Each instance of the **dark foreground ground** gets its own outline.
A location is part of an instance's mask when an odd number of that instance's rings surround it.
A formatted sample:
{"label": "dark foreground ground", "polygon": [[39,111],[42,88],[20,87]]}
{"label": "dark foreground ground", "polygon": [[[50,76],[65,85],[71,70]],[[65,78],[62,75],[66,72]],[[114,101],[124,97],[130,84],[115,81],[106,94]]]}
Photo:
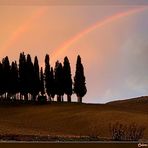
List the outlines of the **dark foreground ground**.
{"label": "dark foreground ground", "polygon": [[82,136],[52,136],[48,135],[47,137],[47,135],[45,136],[41,135],[43,136],[33,135],[17,135],[7,134],[5,135],[0,135],[0,139],[1,143],[3,141],[31,141],[29,142],[34,141],[50,142],[57,142],[62,141],[60,142],[70,141],[74,142],[81,141],[107,141],[107,140],[112,141],[111,139],[108,139],[96,137]]}
{"label": "dark foreground ground", "polygon": [[[105,104],[88,104],[66,103],[53,103],[44,105],[30,104],[18,104],[4,105],[0,104],[0,140],[5,141],[11,140],[18,141],[93,141],[98,140],[102,141],[111,139],[111,135],[109,131],[109,125],[113,123],[118,122],[125,124],[129,124],[134,122],[138,125],[146,127],[143,138],[144,139],[148,140],[148,97],[141,97],[143,98],[129,99],[131,100],[113,102]],[[93,137],[97,134],[97,139]]]}

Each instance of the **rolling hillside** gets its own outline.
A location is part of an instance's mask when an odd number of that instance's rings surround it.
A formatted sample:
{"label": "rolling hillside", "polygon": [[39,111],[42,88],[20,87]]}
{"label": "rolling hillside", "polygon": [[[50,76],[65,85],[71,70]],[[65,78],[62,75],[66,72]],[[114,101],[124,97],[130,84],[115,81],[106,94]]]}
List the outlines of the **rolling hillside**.
{"label": "rolling hillside", "polygon": [[146,128],[144,136],[144,139],[148,139],[148,97],[144,97],[142,98],[138,98],[120,101],[110,102],[106,104],[81,104],[73,103],[67,104],[69,103],[55,103],[44,105],[19,105],[15,106],[11,105],[7,106],[0,105],[0,135],[10,134],[29,135],[51,135],[56,136],[54,135],[67,136],[86,136],[91,134],[95,130],[100,137],[110,138],[109,128],[109,124],[118,121],[124,123],[130,123],[135,122],[136,124],[145,126]]}
{"label": "rolling hillside", "polygon": [[148,113],[148,96],[142,96],[140,97],[129,99],[120,100],[116,101],[108,102],[107,105],[111,105],[116,107],[120,107],[122,110],[122,108],[130,111]]}

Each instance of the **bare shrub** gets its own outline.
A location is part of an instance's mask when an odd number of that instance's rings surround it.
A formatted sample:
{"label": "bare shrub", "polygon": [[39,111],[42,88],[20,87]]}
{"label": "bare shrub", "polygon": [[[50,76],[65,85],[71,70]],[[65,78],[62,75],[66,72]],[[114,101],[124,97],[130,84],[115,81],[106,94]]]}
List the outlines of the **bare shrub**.
{"label": "bare shrub", "polygon": [[91,125],[91,127],[90,125],[88,129],[89,129],[88,137],[89,136],[91,140],[97,140],[99,136],[99,131],[97,126],[95,125]]}
{"label": "bare shrub", "polygon": [[145,127],[141,126],[139,126],[135,123],[133,123],[129,125],[127,131],[127,140],[136,141],[137,141],[143,137],[144,133]]}
{"label": "bare shrub", "polygon": [[128,125],[126,124],[124,124],[117,122],[113,124],[109,124],[109,128],[111,135],[112,140],[119,141],[137,141],[143,137],[144,133],[145,127],[141,126],[139,126],[135,123],[132,123]]}
{"label": "bare shrub", "polygon": [[117,122],[113,124],[109,124],[109,129],[111,134],[112,140],[119,141],[126,139],[125,138],[126,133],[125,132],[127,128],[127,126],[122,124],[118,122]]}

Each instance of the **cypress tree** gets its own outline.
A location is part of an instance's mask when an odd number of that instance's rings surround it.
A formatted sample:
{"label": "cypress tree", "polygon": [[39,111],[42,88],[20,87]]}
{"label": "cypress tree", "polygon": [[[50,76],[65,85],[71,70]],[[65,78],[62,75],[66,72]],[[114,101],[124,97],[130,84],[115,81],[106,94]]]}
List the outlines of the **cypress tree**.
{"label": "cypress tree", "polygon": [[3,66],[3,72],[4,76],[3,74],[4,78],[3,76],[4,80],[3,86],[5,94],[5,98],[7,98],[10,91],[10,65],[8,56],[4,57],[6,58],[3,58],[2,62]]}
{"label": "cypress tree", "polygon": [[44,80],[43,68],[41,66],[40,75],[40,92],[43,97],[45,93]]}
{"label": "cypress tree", "polygon": [[4,79],[3,66],[1,62],[0,63],[0,95],[2,96],[4,93],[4,83],[5,83]]}
{"label": "cypress tree", "polygon": [[37,100],[36,99],[36,97],[39,93],[40,89],[40,82],[39,69],[39,65],[37,56],[35,56],[34,61],[34,72],[33,85],[33,101]]}
{"label": "cypress tree", "polygon": [[65,57],[64,60],[63,72],[64,80],[64,84],[63,82],[64,86],[64,92],[67,96],[67,101],[70,102],[71,102],[72,88],[72,82],[71,73],[71,69],[69,61],[67,57]]}
{"label": "cypress tree", "polygon": [[33,97],[34,91],[34,80],[35,82],[34,77],[34,69],[30,54],[27,55],[27,56],[26,71],[26,73],[25,71],[27,78],[26,76],[27,80],[26,82],[27,86],[27,95],[25,97],[27,101],[28,99],[28,94],[31,94]]}
{"label": "cypress tree", "polygon": [[54,72],[52,66],[51,68],[50,75],[51,81],[50,79],[50,83],[51,89],[50,87],[51,92],[51,96],[53,99],[54,101],[55,91],[55,85]]}
{"label": "cypress tree", "polygon": [[84,73],[84,69],[82,63],[81,62],[81,58],[78,54],[76,66],[76,70],[74,80],[74,91],[76,94],[78,98],[78,102],[82,103],[82,97],[84,97],[84,95],[85,95],[87,91],[86,86]]}
{"label": "cypress tree", "polygon": [[57,61],[55,67],[55,84],[57,97],[57,101],[59,102],[63,101],[64,89],[64,85],[63,82],[64,84],[63,75],[63,68],[61,63],[58,62],[60,61]]}
{"label": "cypress tree", "polygon": [[10,78],[10,92],[12,95],[14,99],[16,99],[16,95],[18,92],[18,69],[16,61],[14,62],[12,62],[10,72],[11,77]]}
{"label": "cypress tree", "polygon": [[50,102],[51,100],[51,81],[50,70],[49,57],[49,56],[50,55],[46,54],[45,59],[45,74],[44,72],[45,76],[45,84],[46,92],[48,95]]}
{"label": "cypress tree", "polygon": [[26,72],[27,74],[26,66],[27,66],[26,62],[27,64],[26,59],[24,52],[22,52],[21,54],[20,52],[19,63],[19,87],[20,95],[20,99],[22,99],[22,96],[26,96],[27,94],[27,75]]}

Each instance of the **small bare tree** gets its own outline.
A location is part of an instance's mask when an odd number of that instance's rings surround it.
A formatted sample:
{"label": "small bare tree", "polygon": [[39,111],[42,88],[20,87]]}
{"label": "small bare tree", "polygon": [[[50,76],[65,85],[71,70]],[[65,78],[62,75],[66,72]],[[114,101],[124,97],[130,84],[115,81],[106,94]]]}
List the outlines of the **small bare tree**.
{"label": "small bare tree", "polygon": [[98,140],[99,136],[99,130],[97,126],[92,124],[91,127],[90,125],[88,129],[89,131],[88,135],[91,140]]}
{"label": "small bare tree", "polygon": [[109,124],[109,128],[111,135],[112,140],[119,141],[137,141],[143,137],[144,133],[145,127],[141,126],[139,126],[135,123],[132,123],[128,125],[117,122],[113,124]]}
{"label": "small bare tree", "polygon": [[127,131],[127,140],[134,141],[132,140],[137,141],[143,137],[144,133],[145,127],[141,126],[139,126],[135,123],[133,123],[129,125]]}

